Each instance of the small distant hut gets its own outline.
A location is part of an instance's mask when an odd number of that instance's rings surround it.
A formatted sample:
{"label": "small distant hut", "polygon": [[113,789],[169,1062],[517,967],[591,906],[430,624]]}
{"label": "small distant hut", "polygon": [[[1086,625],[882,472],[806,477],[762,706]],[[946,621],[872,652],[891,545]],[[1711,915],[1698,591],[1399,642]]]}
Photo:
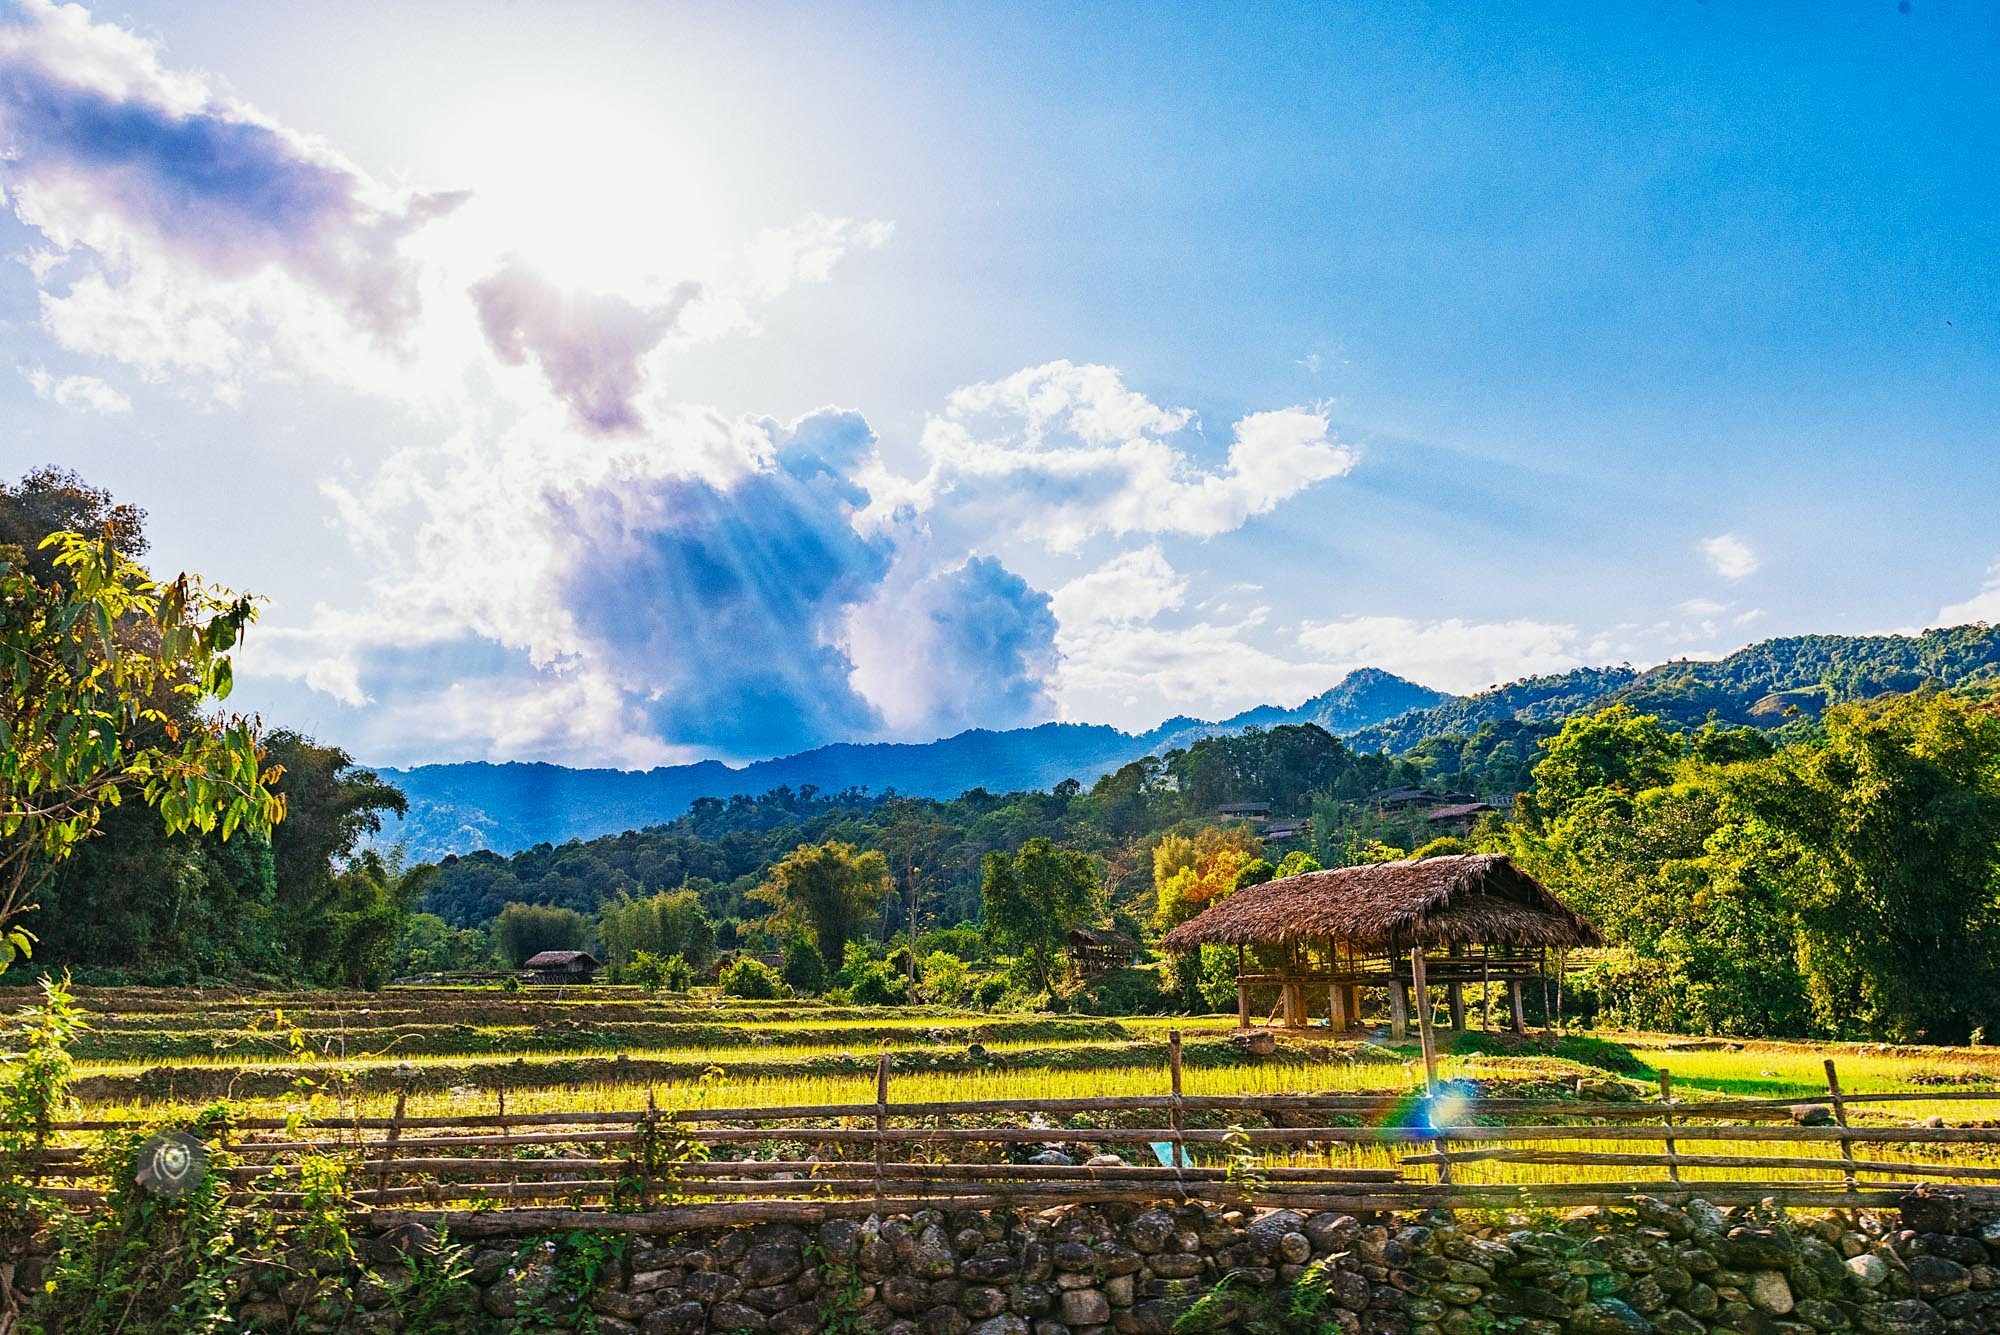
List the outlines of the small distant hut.
{"label": "small distant hut", "polygon": [[[1310,1020],[1310,996],[1324,989],[1330,1023],[1339,1030],[1359,1024],[1363,988],[1387,991],[1391,1032],[1399,1038],[1407,1034],[1411,985],[1443,986],[1449,995],[1453,1027],[1464,1029],[1464,985],[1507,985],[1516,1029],[1524,1028],[1522,985],[1558,977],[1570,950],[1603,945],[1599,930],[1503,855],[1459,855],[1315,871],[1244,888],[1177,927],[1162,942],[1163,949],[1178,954],[1207,945],[1236,946],[1238,954],[1239,1023],[1250,1027],[1250,990],[1276,985],[1286,1025],[1303,1026]],[[1249,952],[1253,949],[1276,964],[1259,964]]]}
{"label": "small distant hut", "polygon": [[548,950],[537,953],[526,961],[523,967],[532,974],[530,982],[543,985],[559,985],[591,982],[601,963],[588,953],[580,950]]}
{"label": "small distant hut", "polygon": [[1129,934],[1109,929],[1080,928],[1070,931],[1067,940],[1067,950],[1072,977],[1086,979],[1133,965],[1140,949],[1140,943]]}

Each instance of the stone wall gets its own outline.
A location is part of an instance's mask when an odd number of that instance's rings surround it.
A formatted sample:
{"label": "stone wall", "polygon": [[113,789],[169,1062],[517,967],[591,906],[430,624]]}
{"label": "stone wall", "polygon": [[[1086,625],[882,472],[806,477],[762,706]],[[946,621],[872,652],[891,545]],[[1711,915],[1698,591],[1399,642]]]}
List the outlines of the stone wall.
{"label": "stone wall", "polygon": [[[1800,1335],[1825,1330],[1897,1335],[2000,1331],[2000,1208],[1929,1188],[1906,1199],[1900,1212],[1799,1216],[1762,1208],[1679,1207],[1640,1197],[1617,1209],[1587,1208],[1526,1227],[1437,1214],[1369,1222],[1338,1214],[1216,1212],[1197,1207],[1076,1207],[1036,1214],[946,1214],[748,1228],[665,1239],[631,1238],[588,1295],[569,1291],[556,1242],[474,1244],[448,1329],[471,1332],[595,1328],[607,1335],[801,1335],[821,1331],[926,1335],[1166,1335],[1184,1317],[1183,1331],[1255,1329],[1353,1335],[1697,1335]],[[243,1276],[240,1315],[249,1328],[396,1333],[406,1327],[411,1281],[405,1257],[432,1245],[421,1229],[365,1243],[365,1273],[302,1278],[273,1271]],[[1310,1316],[1279,1319],[1302,1300]]]}

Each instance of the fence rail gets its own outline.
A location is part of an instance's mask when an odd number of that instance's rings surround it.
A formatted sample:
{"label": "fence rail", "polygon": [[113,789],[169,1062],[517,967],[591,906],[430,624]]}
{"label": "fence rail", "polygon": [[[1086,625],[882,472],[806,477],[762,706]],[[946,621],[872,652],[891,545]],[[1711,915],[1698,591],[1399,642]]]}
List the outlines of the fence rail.
{"label": "fence rail", "polygon": [[[2000,1089],[1845,1094],[1829,1059],[1825,1099],[1685,1099],[1663,1075],[1659,1097],[1628,1102],[1463,1096],[1431,1085],[1422,1095],[1183,1095],[1173,1034],[1164,1094],[1097,1098],[892,1102],[890,1055],[879,1058],[875,1101],[825,1105],[507,1112],[407,1116],[400,1096],[393,1115],[238,1119],[219,1137],[214,1176],[277,1211],[304,1204],[289,1170],[307,1156],[335,1157],[345,1168],[353,1208],[372,1226],[442,1221],[461,1233],[489,1235],[576,1225],[654,1234],[724,1224],[824,1218],[930,1207],[972,1209],[1172,1199],[1349,1211],[1614,1202],[1636,1193],[1732,1203],[1770,1198],[1801,1206],[1891,1204],[1921,1182],[2000,1185],[1999,1126],[1856,1124],[1853,1116],[1915,1102],[1970,1108],[2000,1103]],[[77,1139],[133,1125],[101,1117],[56,1123],[43,1146],[0,1155],[0,1174],[35,1185],[64,1206],[100,1204],[125,1166]],[[1560,1181],[1477,1180],[1482,1174],[1526,1167],[1569,1169]],[[1294,1152],[1378,1157],[1377,1163],[1282,1162]],[[1065,1150],[1071,1162],[1018,1162],[1024,1147]],[[1082,1115],[1145,1125],[1054,1126]]]}

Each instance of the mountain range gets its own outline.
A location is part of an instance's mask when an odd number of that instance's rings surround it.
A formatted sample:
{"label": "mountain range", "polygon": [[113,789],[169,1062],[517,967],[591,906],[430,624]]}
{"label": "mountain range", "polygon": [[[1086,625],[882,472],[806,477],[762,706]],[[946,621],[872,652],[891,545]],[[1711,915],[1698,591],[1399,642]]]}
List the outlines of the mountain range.
{"label": "mountain range", "polygon": [[1177,716],[1144,733],[1127,733],[1107,725],[1052,723],[1007,731],[973,730],[928,743],[841,743],[737,767],[714,761],[636,771],[570,768],[546,763],[450,763],[381,771],[410,799],[409,815],[383,839],[402,841],[411,858],[429,859],[486,847],[505,854],[543,842],[558,843],[657,824],[681,815],[696,798],[759,794],[783,786],[948,797],[979,787],[996,792],[1045,789],[1072,777],[1086,784],[1132,760],[1246,728],[1314,722],[1360,750],[1403,754],[1431,738],[1475,734],[1482,725],[1510,720],[1551,726],[1574,713],[1622,702],[1689,727],[1710,719],[1776,729],[1810,719],[1831,703],[1934,685],[2000,691],[2000,628],[1975,625],[1908,635],[1855,637],[1817,635],[1768,640],[1717,660],[1671,662],[1643,671],[1627,666],[1583,669],[1520,680],[1470,696],[1452,696],[1378,669],[1360,669],[1298,707],[1260,706],[1217,722]]}

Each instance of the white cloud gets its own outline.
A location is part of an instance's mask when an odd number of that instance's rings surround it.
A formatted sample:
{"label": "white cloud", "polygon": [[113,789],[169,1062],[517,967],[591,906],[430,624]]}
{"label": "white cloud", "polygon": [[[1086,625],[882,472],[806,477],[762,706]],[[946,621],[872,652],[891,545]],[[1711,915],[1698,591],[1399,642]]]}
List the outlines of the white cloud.
{"label": "white cloud", "polygon": [[1092,623],[1125,624],[1148,621],[1181,606],[1187,591],[1187,581],[1170,566],[1157,544],[1117,556],[1100,567],[1065,584],[1052,596],[1052,607],[1064,627],[1080,627]]}
{"label": "white cloud", "polygon": [[54,376],[44,368],[36,367],[24,370],[23,375],[39,398],[74,411],[108,414],[122,414],[131,411],[131,402],[125,394],[101,379],[86,375]]}
{"label": "white cloud", "polygon": [[1696,546],[1717,575],[1732,581],[1739,581],[1756,572],[1761,564],[1757,554],[1744,540],[1732,534],[1722,534],[1701,540]]}
{"label": "white cloud", "polygon": [[1326,416],[1308,408],[1292,408],[1251,414],[1239,420],[1222,468],[1205,469],[1179,441],[1199,425],[1189,409],[1160,407],[1126,386],[1116,369],[1058,361],[957,390],[943,413],[928,420],[921,440],[932,466],[915,501],[920,508],[949,504],[957,511],[977,517],[989,530],[1014,532],[1066,553],[1098,535],[1171,534],[1206,537],[1232,530],[1318,482],[1350,472],[1359,458],[1354,447],[1333,441]]}
{"label": "white cloud", "polygon": [[1995,563],[1987,572],[1986,580],[1981,590],[1968,599],[1942,607],[1937,615],[1936,624],[1940,626],[1950,626],[1975,622],[2000,623],[2000,563]]}
{"label": "white cloud", "polygon": [[1333,621],[1309,622],[1301,627],[1297,639],[1328,671],[1337,673],[1365,666],[1377,667],[1439,689],[1463,694],[1528,675],[1563,671],[1586,662],[1589,649],[1573,626],[1522,619],[1480,623],[1457,618],[1426,621],[1394,616],[1354,616]]}

